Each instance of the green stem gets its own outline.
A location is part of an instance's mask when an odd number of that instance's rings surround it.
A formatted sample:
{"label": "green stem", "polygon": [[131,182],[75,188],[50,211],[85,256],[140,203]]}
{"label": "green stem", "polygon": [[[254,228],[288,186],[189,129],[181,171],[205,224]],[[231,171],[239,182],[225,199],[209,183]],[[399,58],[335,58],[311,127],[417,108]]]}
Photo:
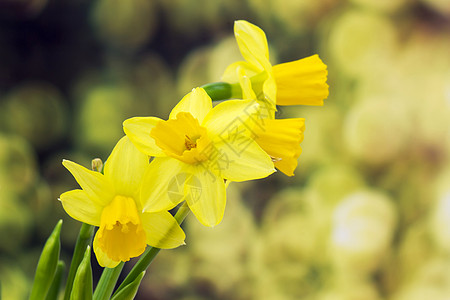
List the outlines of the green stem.
{"label": "green stem", "polygon": [[180,226],[184,220],[187,216],[190,210],[186,202],[184,202],[179,208],[177,212],[174,217],[177,221]]}
{"label": "green stem", "polygon": [[[142,272],[146,270],[161,249],[153,247],[148,247],[137,263],[134,266],[127,276],[115,292],[113,296],[114,296],[119,292],[125,287],[136,279]],[[185,201],[179,208],[177,212],[174,217],[180,225],[184,220],[190,211],[188,206]]]}
{"label": "green stem", "polygon": [[83,259],[87,246],[91,244],[92,239],[94,232],[94,226],[83,223],[80,230],[76,243],[71,263],[67,280],[65,292],[64,296],[64,300],[69,300],[71,293],[75,276],[79,265]]}
{"label": "green stem", "polygon": [[110,299],[115,286],[119,277],[124,265],[124,262],[122,262],[114,268],[104,268],[100,279],[98,283],[93,296],[93,300],[99,300]]}

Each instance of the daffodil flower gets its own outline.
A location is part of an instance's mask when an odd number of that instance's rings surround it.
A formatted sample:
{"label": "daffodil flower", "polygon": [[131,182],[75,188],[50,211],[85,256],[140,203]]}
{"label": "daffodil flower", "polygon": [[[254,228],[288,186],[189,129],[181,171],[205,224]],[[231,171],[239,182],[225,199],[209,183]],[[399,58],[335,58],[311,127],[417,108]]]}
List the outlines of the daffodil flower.
{"label": "daffodil flower", "polygon": [[235,22],[234,28],[234,32],[241,54],[245,60],[231,64],[226,70],[222,78],[223,82],[236,83],[240,80],[237,77],[237,68],[243,68],[247,75],[251,77],[252,85],[259,99],[265,99],[272,105],[274,113],[276,105],[323,105],[323,99],[328,98],[327,71],[327,67],[321,60],[318,55],[315,55],[295,61],[272,66],[269,60],[269,53],[267,41],[264,31],[249,22],[240,20]]}
{"label": "daffodil flower", "polygon": [[305,119],[301,118],[275,119],[271,113],[273,111],[266,101],[257,98],[252,88],[251,80],[247,77],[243,68],[238,67],[237,72],[244,99],[253,99],[260,104],[260,108],[255,114],[253,127],[251,127],[254,139],[266,153],[270,155],[274,162],[276,168],[288,176],[293,176],[298,163],[298,158],[302,151],[300,144],[303,141],[305,125]]}
{"label": "daffodil flower", "polygon": [[250,124],[250,120],[260,105],[254,101],[232,100],[221,103],[213,108],[211,99],[202,88],[197,88],[188,94],[174,107],[167,121],[154,117],[136,117],[124,121],[124,131],[137,148],[147,155],[154,157],[148,172],[144,175],[147,185],[141,189],[141,196],[147,204],[142,209],[147,212],[154,212],[170,209],[185,200],[193,213],[202,224],[208,226],[215,226],[222,220],[226,201],[225,185],[224,180],[241,181],[263,178],[276,171],[271,159],[249,135],[247,131],[240,131],[241,127]]}
{"label": "daffodil flower", "polygon": [[131,143],[127,137],[123,137],[116,145],[104,166],[104,174],[89,170],[80,165],[68,160],[64,160],[63,164],[70,172],[82,188],[69,191],[62,194],[60,198],[64,209],[72,218],[85,223],[99,227],[94,239],[93,248],[100,266],[112,268],[121,262],[140,255],[144,252],[147,244],[159,248],[173,248],[184,244],[185,234],[171,214],[166,211],[155,212],[151,213],[142,211],[148,199],[143,199],[140,194],[141,186],[147,186],[143,175],[151,169],[147,155],[143,154]]}

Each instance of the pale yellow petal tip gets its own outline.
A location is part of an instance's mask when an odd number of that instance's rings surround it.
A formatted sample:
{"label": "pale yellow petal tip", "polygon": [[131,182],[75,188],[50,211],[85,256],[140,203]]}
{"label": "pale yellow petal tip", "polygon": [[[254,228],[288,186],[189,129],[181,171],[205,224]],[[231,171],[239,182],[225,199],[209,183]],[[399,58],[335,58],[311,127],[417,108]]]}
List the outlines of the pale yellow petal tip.
{"label": "pale yellow petal tip", "polygon": [[223,215],[222,218],[219,219],[214,222],[208,222],[211,220],[205,220],[201,218],[197,217],[198,221],[203,225],[210,228],[214,228],[216,226],[220,224],[223,218]]}
{"label": "pale yellow petal tip", "polygon": [[236,20],[234,23],[234,27],[235,31],[249,29],[257,29],[261,30],[259,27],[245,20]]}
{"label": "pale yellow petal tip", "polygon": [[200,87],[196,87],[198,88],[195,88],[195,95],[198,97],[202,97],[206,98],[208,102],[212,102],[212,100],[208,93],[207,94],[206,90]]}
{"label": "pale yellow petal tip", "polygon": [[193,94],[202,93],[206,93],[206,92],[203,88],[199,87],[196,87],[192,89],[191,92]]}
{"label": "pale yellow petal tip", "polygon": [[70,166],[72,165],[76,165],[77,164],[72,161],[67,159],[63,159],[62,161],[62,165],[67,169],[69,170]]}
{"label": "pale yellow petal tip", "polygon": [[128,130],[128,125],[129,127],[130,123],[132,124],[135,119],[135,117],[131,117],[133,118],[129,118],[123,121],[122,126],[125,133],[126,133],[126,130]]}
{"label": "pale yellow petal tip", "polygon": [[234,24],[235,28],[237,26],[248,24],[249,22],[245,20],[235,20]]}

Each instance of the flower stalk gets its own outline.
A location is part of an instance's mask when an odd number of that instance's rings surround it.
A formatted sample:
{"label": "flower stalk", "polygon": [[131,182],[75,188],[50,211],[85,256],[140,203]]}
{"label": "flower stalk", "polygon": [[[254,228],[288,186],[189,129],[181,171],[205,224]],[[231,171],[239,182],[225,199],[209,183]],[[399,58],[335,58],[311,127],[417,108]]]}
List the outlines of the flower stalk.
{"label": "flower stalk", "polygon": [[[137,279],[140,275],[143,272],[147,269],[161,249],[153,247],[148,247],[145,252],[141,256],[139,260],[134,266],[127,276],[114,293],[113,297],[117,295],[128,285]],[[184,202],[179,208],[177,212],[174,217],[180,226],[189,213],[189,208],[186,202]]]}
{"label": "flower stalk", "polygon": [[93,296],[93,300],[110,299],[111,296],[118,279],[124,266],[124,262],[122,262],[114,268],[104,268],[100,279],[98,283]]}

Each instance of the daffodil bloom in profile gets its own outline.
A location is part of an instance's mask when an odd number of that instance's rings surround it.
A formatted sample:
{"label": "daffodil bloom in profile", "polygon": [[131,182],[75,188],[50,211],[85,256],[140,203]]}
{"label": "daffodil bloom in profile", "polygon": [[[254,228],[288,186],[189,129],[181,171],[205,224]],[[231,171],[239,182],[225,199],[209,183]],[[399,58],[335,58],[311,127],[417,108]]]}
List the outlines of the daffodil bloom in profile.
{"label": "daffodil bloom in profile", "polygon": [[240,67],[244,69],[247,75],[251,77],[253,88],[259,98],[263,98],[270,102],[274,109],[276,105],[323,105],[323,100],[328,97],[327,72],[327,67],[317,55],[312,56],[298,60],[272,66],[269,60],[269,51],[266,36],[263,30],[256,26],[246,21],[241,20],[235,22],[234,29],[234,33],[241,53],[245,60],[231,64],[226,70],[222,78],[224,82],[234,83],[238,82],[236,69]]}
{"label": "daffodil bloom in profile", "polygon": [[298,159],[302,151],[300,144],[303,141],[305,125],[305,119],[301,118],[274,119],[270,112],[270,107],[268,108],[265,101],[257,98],[252,88],[250,79],[245,74],[245,70],[241,68],[237,68],[238,76],[243,95],[245,99],[253,99],[260,104],[259,109],[252,120],[255,120],[252,130],[254,139],[266,153],[270,155],[274,162],[276,168],[288,176],[293,176],[298,163]]}
{"label": "daffodil bloom in profile", "polygon": [[147,185],[141,189],[141,197],[148,200],[143,208],[144,211],[153,212],[170,209],[185,200],[193,213],[202,224],[208,226],[215,226],[222,220],[226,201],[225,185],[224,180],[243,181],[264,178],[275,171],[271,158],[250,136],[249,131],[241,130],[242,126],[249,126],[250,120],[260,105],[254,101],[232,100],[223,102],[213,108],[211,99],[203,88],[197,88],[188,94],[174,107],[167,121],[154,117],[136,117],[124,121],[124,131],[137,148],[147,155],[154,157],[148,172],[144,175]]}
{"label": "daffodil bloom in profile", "polygon": [[60,197],[63,207],[70,216],[79,221],[99,227],[94,239],[93,247],[99,264],[104,267],[113,268],[122,261],[126,261],[143,253],[147,245],[159,248],[174,248],[184,244],[185,234],[171,214],[167,211],[153,212],[155,213],[142,212],[142,208],[147,205],[140,196],[141,185],[148,185],[143,181],[145,173],[149,171],[150,166],[148,156],[142,153],[131,143],[127,137],[123,137],[116,145],[104,166],[104,174],[89,170],[80,165],[68,160],[64,160],[63,164],[70,172],[82,188],[73,190],[63,193]]}

